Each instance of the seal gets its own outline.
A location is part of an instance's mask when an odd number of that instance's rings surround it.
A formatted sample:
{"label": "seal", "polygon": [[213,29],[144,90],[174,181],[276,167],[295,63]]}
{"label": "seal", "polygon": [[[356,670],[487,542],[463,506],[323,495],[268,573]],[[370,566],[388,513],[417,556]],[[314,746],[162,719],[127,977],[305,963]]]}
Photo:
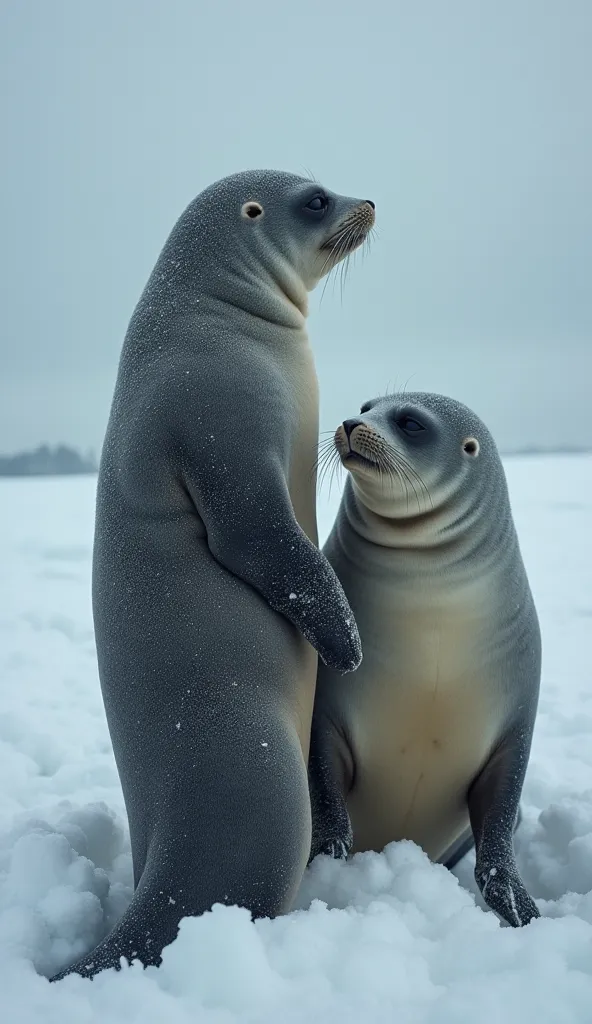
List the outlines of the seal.
{"label": "seal", "polygon": [[359,416],[342,422],[326,451],[349,471],[336,521],[323,549],[340,579],[360,630],[365,659],[353,678],[339,681],[330,667],[319,667],[313,719],[309,770],[313,813],[312,858],[322,852],[343,858],[351,851],[382,850],[387,843],[405,838],[419,843],[431,859],[451,866],[476,842],[476,881],[487,904],[512,926],[523,925],[539,914],[520,877],[513,852],[513,839],[538,703],[542,639],[512,517],[505,475],[493,438],[481,420],[465,406],[441,395],[417,393],[376,399],[363,405]]}
{"label": "seal", "polygon": [[93,563],[93,609],[100,680],[107,719],[129,819],[135,890],[129,908],[100,946],[52,979],[74,971],[87,976],[136,958],[146,965],[160,963],[162,949],[176,937],[180,918],[205,912],[216,902],[246,906],[254,916],[273,916],[289,910],[307,862],[311,839],[311,814],[306,769],[318,655],[340,673],[356,669],[361,657],[358,631],[337,577],[317,545],[315,461],[318,437],[318,390],[313,358],[306,331],[307,292],[365,240],[374,221],[374,203],[340,196],[297,176],[264,169],[233,175],[207,188],[184,211],[168,238],[131,319],[125,339],[99,471]]}

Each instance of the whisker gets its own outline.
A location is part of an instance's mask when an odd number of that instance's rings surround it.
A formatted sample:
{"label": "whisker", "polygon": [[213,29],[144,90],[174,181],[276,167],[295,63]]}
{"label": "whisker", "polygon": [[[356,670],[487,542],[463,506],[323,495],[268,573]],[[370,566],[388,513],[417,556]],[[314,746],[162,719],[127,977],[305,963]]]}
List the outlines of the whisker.
{"label": "whisker", "polygon": [[[324,273],[326,267],[332,258],[334,258],[334,263],[330,270],[326,276],[321,296],[320,303],[321,304],[323,300],[327,286],[339,262],[339,252],[337,246],[336,249],[332,250],[327,257],[324,264],[321,273]],[[338,247],[340,244],[340,238],[337,243]]]}
{"label": "whisker", "polygon": [[323,482],[325,476],[332,457],[330,457],[321,464],[320,470],[317,476],[317,490],[320,490],[322,488]]}
{"label": "whisker", "polygon": [[331,453],[334,448],[334,444],[330,439],[326,439],[322,446],[319,445],[317,452],[317,457],[313,467],[313,473],[320,465]]}
{"label": "whisker", "polygon": [[369,251],[372,243],[376,238],[376,234],[373,228],[371,228],[363,242],[362,250]]}
{"label": "whisker", "polygon": [[428,500],[430,508],[433,509],[433,503],[430,491],[428,487],[427,487],[418,471],[413,468],[410,463],[406,463],[407,471],[413,474],[420,487],[422,488]]}
{"label": "whisker", "polygon": [[418,471],[410,463],[403,454],[383,439],[379,446],[375,442],[369,445],[369,451],[375,458],[381,478],[381,484],[384,489],[384,476],[388,475],[392,483],[395,484],[395,475],[400,484],[404,489],[407,502],[407,508],[409,509],[409,484],[414,494],[419,514],[421,514],[423,506],[422,492],[426,499],[425,505],[434,508],[430,492]]}
{"label": "whisker", "polygon": [[318,451],[324,451],[334,446],[335,441],[333,436],[329,436],[319,441],[316,447]]}
{"label": "whisker", "polygon": [[335,240],[335,245],[328,250],[327,255],[321,269],[321,276],[323,276],[328,265],[333,259],[334,261],[333,265],[327,276],[327,280],[325,282],[325,287],[323,290],[323,296],[327,281],[338,262],[338,258],[336,258],[337,251],[343,235],[339,234]]}
{"label": "whisker", "polygon": [[406,479],[397,465],[389,460],[386,456],[386,453],[381,453],[382,457],[380,462],[381,468],[386,468],[389,478],[393,484],[395,481],[394,474],[396,474],[397,478],[404,489],[407,503],[407,512],[409,509],[409,491]]}
{"label": "whisker", "polygon": [[[407,472],[407,467],[404,465],[400,465],[400,469],[406,480],[408,480],[410,484],[414,494],[418,509],[418,513],[421,513],[421,503],[419,495],[417,490],[414,484],[412,476]],[[407,508],[409,509],[409,504],[407,504]]]}
{"label": "whisker", "polygon": [[349,232],[346,226],[337,237],[335,245],[327,260],[324,265],[325,266],[330,258],[334,256],[334,264],[326,278],[321,297],[322,302],[328,282],[333,272],[341,262],[343,255],[347,249],[347,243]]}
{"label": "whisker", "polygon": [[[413,468],[403,459],[399,458],[398,463],[400,470],[409,482],[414,493],[418,508],[418,512],[421,513],[422,509],[422,504],[420,499],[421,487],[429,498],[429,493],[422,480]],[[419,494],[414,482],[414,478],[420,487],[420,492]]]}
{"label": "whisker", "polygon": [[356,249],[351,250],[351,244],[355,239],[355,232],[352,228],[352,236],[347,238],[347,244],[350,251],[346,257],[344,263],[342,264],[343,268],[341,278],[341,302],[343,302],[343,294],[345,285],[351,264],[354,262],[358,250]]}
{"label": "whisker", "polygon": [[408,461],[403,455],[391,446],[387,445],[388,455],[393,464],[396,463],[399,469],[409,481],[414,492],[418,505],[418,512],[422,510],[418,492],[414,484],[414,480],[426,496],[432,509],[433,505],[430,492],[419,473]]}
{"label": "whisker", "polygon": [[318,460],[318,464],[320,468],[319,481],[319,486],[321,485],[329,467],[335,458],[339,458],[339,454],[334,444],[330,444],[326,443],[324,447],[320,452]]}
{"label": "whisker", "polygon": [[[355,217],[352,221],[347,221],[332,240],[330,249],[321,269],[321,277],[325,273],[328,263],[333,259],[333,265],[326,278],[321,295],[320,304],[322,304],[329,279],[337,265],[343,262],[340,279],[341,301],[343,301],[343,291],[349,268],[350,256],[355,255],[359,247],[357,243],[363,230]],[[365,231],[362,248],[369,246],[369,237],[370,231]]]}
{"label": "whisker", "polygon": [[344,288],[347,277],[347,274],[350,262],[350,255],[347,255],[341,265],[340,280],[340,301],[343,305],[343,300]]}
{"label": "whisker", "polygon": [[328,456],[331,452],[333,446],[327,445],[323,450],[319,450],[318,454],[313,466],[313,471],[317,469],[320,465]]}
{"label": "whisker", "polygon": [[331,495],[332,487],[334,479],[339,476],[342,468],[342,464],[340,459],[338,455],[338,459],[334,461],[329,482],[329,498]]}
{"label": "whisker", "polygon": [[330,498],[331,496],[334,481],[337,487],[340,483],[340,478],[342,471],[343,467],[341,462],[335,463],[334,471],[330,480],[328,497]]}
{"label": "whisker", "polygon": [[325,448],[330,445],[334,444],[335,439],[334,434],[336,432],[330,431],[332,432],[326,432],[326,436],[319,438],[316,444],[311,446],[316,450]]}

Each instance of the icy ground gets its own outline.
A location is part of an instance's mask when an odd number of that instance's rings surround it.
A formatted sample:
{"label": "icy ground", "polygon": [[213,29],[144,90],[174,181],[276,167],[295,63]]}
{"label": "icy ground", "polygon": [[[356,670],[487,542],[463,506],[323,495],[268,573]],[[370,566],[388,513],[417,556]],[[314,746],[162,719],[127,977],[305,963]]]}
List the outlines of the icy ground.
{"label": "icy ground", "polygon": [[[92,982],[73,976],[51,987],[43,976],[95,943],[122,911],[130,897],[131,865],[123,805],[102,708],[95,663],[89,595],[94,479],[0,481],[0,1019],[7,1024],[154,1024],[262,1022],[452,1024],[552,1024],[592,1021],[592,564],[592,457],[509,459],[506,463],[517,524],[543,628],[544,674],[537,729],[524,794],[524,822],[516,841],[524,877],[544,917],[519,931],[502,926],[475,902],[470,857],[458,867],[458,878],[431,864],[413,844],[394,844],[381,855],[361,855],[345,866],[319,858],[304,880],[297,911],[282,919],[251,924],[247,912],[228,907],[184,923],[160,970],[103,973]],[[320,508],[321,536],[326,535],[338,498],[337,492]]]}

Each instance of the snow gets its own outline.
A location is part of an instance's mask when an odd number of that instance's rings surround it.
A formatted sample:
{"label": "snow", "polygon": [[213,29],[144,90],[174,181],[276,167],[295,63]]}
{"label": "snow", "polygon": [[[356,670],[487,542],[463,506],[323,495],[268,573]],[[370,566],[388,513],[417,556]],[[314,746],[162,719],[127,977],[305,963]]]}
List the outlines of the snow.
{"label": "snow", "polygon": [[[131,895],[131,863],[125,813],[103,713],[95,661],[89,589],[95,480],[91,478],[0,480],[0,774],[0,1018],[12,1024],[112,1024],[277,1022],[361,1024],[394,1020],[403,1024],[589,1022],[592,1018],[592,684],[589,651],[592,620],[592,460],[590,456],[507,458],[506,465],[515,516],[543,630],[544,668],[538,720],[523,797],[524,820],[515,843],[523,877],[543,916],[520,931],[502,926],[476,895],[470,855],[453,874],[431,863],[413,843],[392,844],[381,854],[361,854],[345,865],[320,857],[305,876],[294,913],[278,920],[252,923],[246,910],[218,906],[198,920],[186,918],[159,971],[138,967],[99,974],[93,982],[72,975],[52,986],[44,977],[96,943],[123,911]],[[326,534],[340,497],[337,488],[323,497],[319,513],[322,539]]]}

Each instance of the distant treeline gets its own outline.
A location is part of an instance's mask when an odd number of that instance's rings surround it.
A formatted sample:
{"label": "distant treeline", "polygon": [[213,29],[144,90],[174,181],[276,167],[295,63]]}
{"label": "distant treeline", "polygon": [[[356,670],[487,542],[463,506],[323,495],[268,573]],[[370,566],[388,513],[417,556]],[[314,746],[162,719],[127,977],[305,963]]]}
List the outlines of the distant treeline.
{"label": "distant treeline", "polygon": [[507,456],[538,455],[542,456],[557,455],[577,455],[590,454],[592,451],[591,447],[583,447],[566,445],[553,447],[540,447],[534,446],[527,446],[517,449],[506,449],[501,452],[502,456]]}
{"label": "distant treeline", "polygon": [[[0,455],[0,477],[47,476],[95,474],[98,468],[95,456],[92,451],[83,455],[75,449],[65,445],[50,446],[41,445],[33,451],[4,456]],[[584,454],[592,452],[591,448],[563,446],[552,448],[529,446],[520,449],[502,450],[502,456],[538,455],[543,456],[555,455]]]}
{"label": "distant treeline", "polygon": [[12,455],[0,456],[0,476],[50,476],[88,474],[97,472],[97,466],[95,458],[92,452],[83,455],[76,450],[65,445],[58,445],[53,447],[46,445],[41,445],[32,452],[23,452]]}

